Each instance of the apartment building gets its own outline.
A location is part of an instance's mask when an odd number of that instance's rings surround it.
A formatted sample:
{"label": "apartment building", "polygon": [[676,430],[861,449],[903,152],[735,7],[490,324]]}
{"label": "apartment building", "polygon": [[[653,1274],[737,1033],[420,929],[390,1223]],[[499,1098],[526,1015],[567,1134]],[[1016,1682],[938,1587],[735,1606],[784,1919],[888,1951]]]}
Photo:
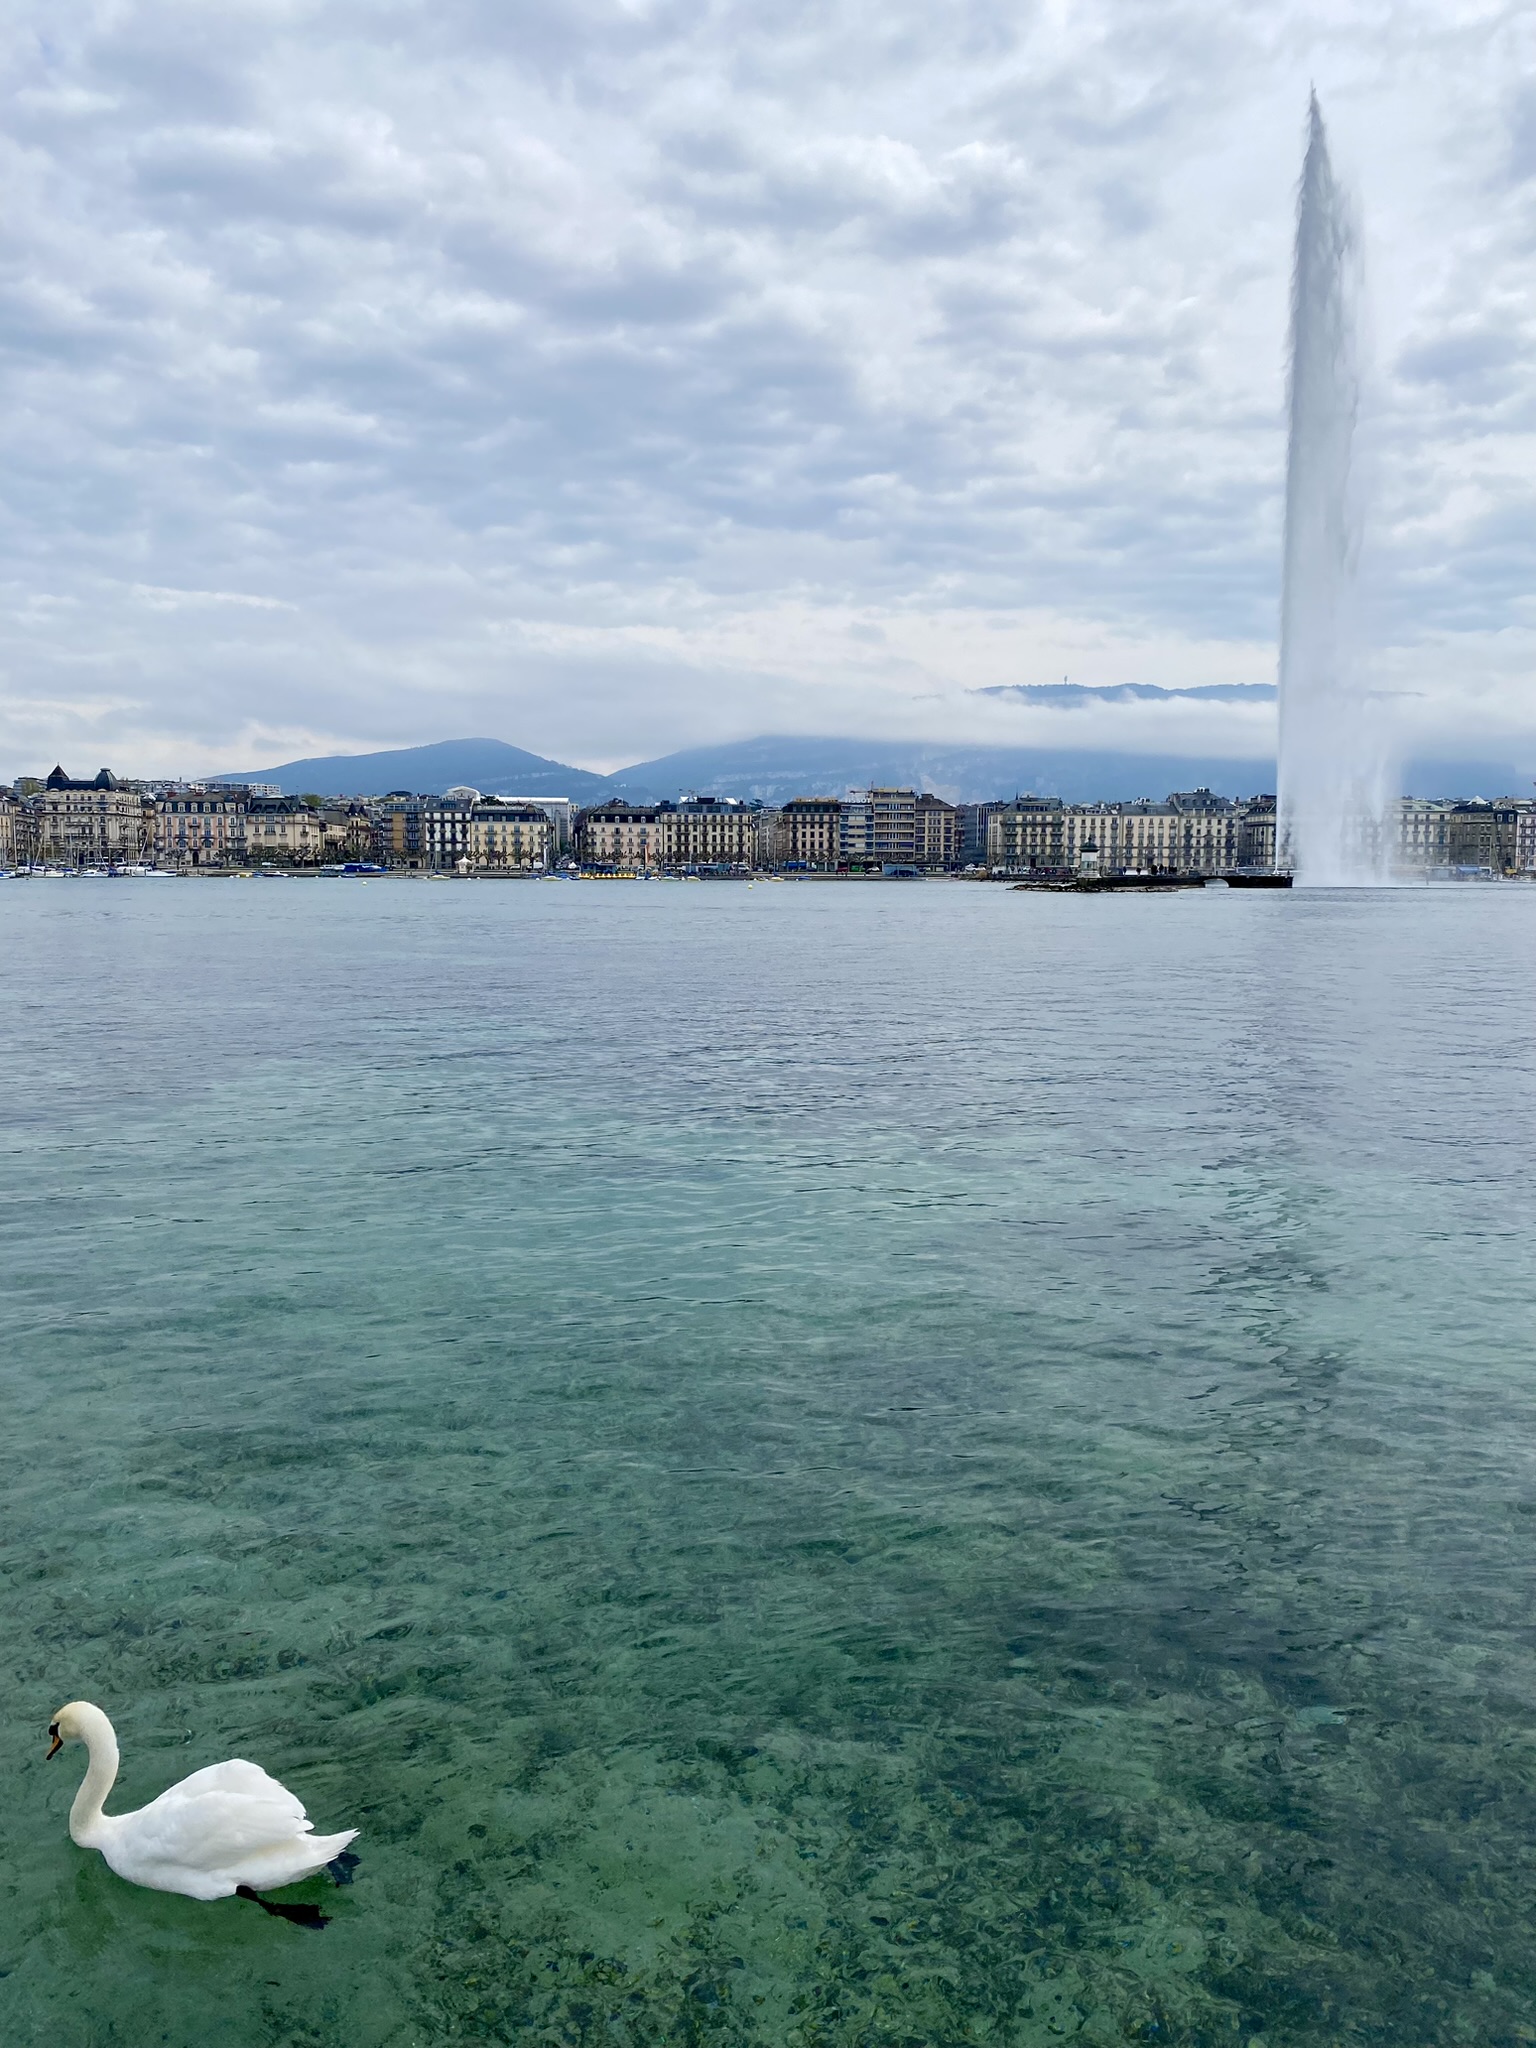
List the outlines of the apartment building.
{"label": "apartment building", "polygon": [[987,865],[1009,871],[1064,870],[1068,865],[1066,830],[1067,810],[1060,798],[1022,794],[1011,803],[993,808],[987,819]]}
{"label": "apartment building", "polygon": [[696,795],[659,809],[658,822],[661,834],[661,865],[682,868],[705,866],[756,868],[762,864],[761,807],[738,800]]}
{"label": "apartment building", "polygon": [[960,864],[962,822],[959,808],[934,795],[922,794],[917,797],[914,838],[916,864],[928,869],[948,870]]}
{"label": "apartment building", "polygon": [[423,796],[419,816],[423,867],[449,871],[472,864],[472,815],[479,793],[455,790],[441,796]]}
{"label": "apartment building", "polygon": [[371,860],[374,850],[374,821],[366,805],[358,801],[322,805],[319,811],[324,859],[331,863],[364,862]]}
{"label": "apartment building", "polygon": [[870,826],[869,852],[872,859],[883,864],[915,864],[918,850],[917,795],[913,790],[890,787],[872,787],[866,794],[868,803]]}
{"label": "apartment building", "polygon": [[1448,868],[1450,862],[1450,814],[1454,806],[1448,801],[1405,798],[1398,803],[1394,834],[1390,815],[1388,821],[1389,846],[1393,865],[1398,871],[1427,872]]}
{"label": "apartment building", "polygon": [[245,862],[247,846],[246,819],[249,796],[245,788],[224,786],[171,791],[153,801],[153,854],[157,865],[186,869],[235,866]]}
{"label": "apartment building", "polygon": [[1492,801],[1474,799],[1453,804],[1447,816],[1447,840],[1449,864],[1452,869],[1477,870],[1498,874],[1515,871],[1518,860],[1518,825],[1523,806],[1515,798]]}
{"label": "apartment building", "polygon": [[933,795],[921,795],[909,788],[874,786],[850,791],[841,803],[840,836],[841,865],[856,869],[878,866],[951,867],[958,863],[960,844],[960,816],[958,808]]}
{"label": "apartment building", "polygon": [[1002,799],[988,802],[964,804],[957,807],[959,824],[959,859],[962,865],[970,866],[985,865],[988,859],[988,829],[990,818],[1008,807]]}
{"label": "apartment building", "polygon": [[74,781],[57,765],[42,785],[27,801],[36,859],[73,866],[109,865],[140,860],[145,847],[145,807],[139,789],[125,787],[105,768],[92,781]]}
{"label": "apartment building", "polygon": [[874,830],[873,809],[868,790],[850,790],[840,804],[839,867],[865,870],[874,860]]}
{"label": "apartment building", "polygon": [[473,870],[530,873],[547,869],[552,863],[555,847],[555,826],[549,814],[541,807],[488,798],[471,807],[468,828],[468,863]]}
{"label": "apartment building", "polygon": [[781,806],[776,815],[773,843],[767,855],[773,864],[790,869],[817,871],[836,871],[842,858],[842,803],[837,797],[797,797]]}
{"label": "apartment building", "polygon": [[578,855],[584,865],[598,868],[639,870],[664,866],[662,819],[665,807],[660,805],[640,805],[614,800],[580,813],[577,834]]}
{"label": "apartment building", "polygon": [[381,799],[374,800],[368,805],[372,826],[372,852],[375,859],[385,865],[410,870],[422,868],[427,864],[422,822],[425,809],[435,799],[394,790]]}
{"label": "apartment building", "polygon": [[704,796],[687,798],[675,804],[640,805],[613,801],[581,813],[576,834],[581,861],[593,867],[625,869],[723,867],[756,868],[764,860],[762,807],[739,800]]}
{"label": "apartment building", "polygon": [[1463,800],[1403,798],[1390,808],[1381,826],[1372,828],[1373,843],[1379,844],[1378,832],[1385,829],[1388,865],[1393,872],[1405,876],[1479,872],[1498,874],[1536,872],[1536,800],[1507,797],[1494,800],[1476,799]]}
{"label": "apartment building", "polygon": [[1275,865],[1277,841],[1277,799],[1274,793],[1261,793],[1239,803],[1237,807],[1236,866],[1239,871],[1273,872]]}
{"label": "apartment building", "polygon": [[[988,821],[988,864],[1011,872],[1038,869],[1076,872],[1091,845],[1091,863],[1100,873],[1167,872],[1194,874],[1273,870],[1276,856],[1277,804],[1272,792],[1237,802],[1198,790],[1174,793],[1165,801],[1068,806],[1059,799],[1029,796],[993,812]],[[1400,874],[1536,872],[1536,801],[1522,799],[1450,801],[1402,798],[1381,819],[1356,821],[1370,852],[1379,853],[1385,836],[1386,866]]]}
{"label": "apartment building", "polygon": [[246,813],[246,859],[254,865],[318,866],[324,860],[324,829],[318,812],[295,796],[248,798]]}
{"label": "apartment building", "polygon": [[[992,814],[988,821],[988,864],[1010,871],[1045,870],[1074,873],[1083,866],[1086,853],[1097,872],[1220,874],[1241,866],[1273,864],[1273,809],[1249,814],[1249,808],[1202,789],[1175,793],[1161,803],[1146,800],[1092,805],[1067,805],[1057,798],[1023,796]],[[1268,847],[1268,863],[1254,857]]]}

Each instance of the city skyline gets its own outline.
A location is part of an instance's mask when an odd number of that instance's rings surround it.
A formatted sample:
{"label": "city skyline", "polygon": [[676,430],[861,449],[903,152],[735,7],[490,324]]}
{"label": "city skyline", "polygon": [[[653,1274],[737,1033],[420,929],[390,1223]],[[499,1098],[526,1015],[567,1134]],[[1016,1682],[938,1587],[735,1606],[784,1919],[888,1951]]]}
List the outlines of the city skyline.
{"label": "city skyline", "polygon": [[[1135,800],[1075,802],[1037,792],[959,805],[920,787],[881,785],[803,792],[782,803],[694,793],[675,801],[611,795],[590,803],[530,790],[498,793],[464,785],[428,792],[395,789],[380,797],[286,793],[262,783],[146,783],[113,777],[71,778],[58,766],[43,780],[0,789],[0,874],[410,874],[537,879],[565,872],[600,875],[816,875],[824,879],[881,876],[976,877],[1095,888],[1155,879],[1159,887],[1213,877],[1244,886],[1290,886],[1295,870],[1282,841],[1274,792],[1227,798],[1203,786]],[[1400,800],[1373,817],[1340,815],[1339,831],[1382,881],[1536,878],[1536,797]]]}

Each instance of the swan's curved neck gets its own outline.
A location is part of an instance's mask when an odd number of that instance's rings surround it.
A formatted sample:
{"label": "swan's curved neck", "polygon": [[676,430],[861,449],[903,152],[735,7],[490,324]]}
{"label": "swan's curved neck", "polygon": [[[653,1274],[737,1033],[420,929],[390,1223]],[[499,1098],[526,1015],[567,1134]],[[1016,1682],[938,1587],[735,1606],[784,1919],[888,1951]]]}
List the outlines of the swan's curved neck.
{"label": "swan's curved neck", "polygon": [[105,1819],[102,1809],[115,1781],[119,1766],[119,1751],[114,1731],[105,1714],[98,1713],[85,1723],[82,1732],[89,1756],[88,1770],[72,1804],[69,1820],[69,1832],[74,1842],[81,1847],[97,1847]]}

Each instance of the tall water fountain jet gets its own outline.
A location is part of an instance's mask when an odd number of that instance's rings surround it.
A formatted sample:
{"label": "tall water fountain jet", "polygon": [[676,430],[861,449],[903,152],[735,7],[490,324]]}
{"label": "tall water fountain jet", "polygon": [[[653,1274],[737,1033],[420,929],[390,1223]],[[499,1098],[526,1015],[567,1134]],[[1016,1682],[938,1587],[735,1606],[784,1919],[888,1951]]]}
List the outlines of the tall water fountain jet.
{"label": "tall water fountain jet", "polygon": [[1360,510],[1353,456],[1359,397],[1356,332],[1359,268],[1354,212],[1331,167],[1324,124],[1314,92],[1309,105],[1308,142],[1300,186],[1291,307],[1288,450],[1279,684],[1278,862],[1306,885],[1362,885],[1385,880],[1388,761],[1379,724],[1362,682],[1355,640],[1355,572],[1359,550]]}

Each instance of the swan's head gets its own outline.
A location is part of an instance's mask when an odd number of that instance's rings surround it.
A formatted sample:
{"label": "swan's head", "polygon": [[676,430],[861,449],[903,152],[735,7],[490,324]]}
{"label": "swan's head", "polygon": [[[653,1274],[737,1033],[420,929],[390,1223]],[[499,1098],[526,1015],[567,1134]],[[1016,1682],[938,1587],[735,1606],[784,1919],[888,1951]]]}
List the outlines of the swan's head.
{"label": "swan's head", "polygon": [[65,1705],[53,1717],[48,1728],[52,1744],[47,1753],[47,1759],[51,1759],[67,1741],[88,1741],[93,1723],[99,1724],[106,1718],[99,1709],[89,1703],[76,1701]]}

